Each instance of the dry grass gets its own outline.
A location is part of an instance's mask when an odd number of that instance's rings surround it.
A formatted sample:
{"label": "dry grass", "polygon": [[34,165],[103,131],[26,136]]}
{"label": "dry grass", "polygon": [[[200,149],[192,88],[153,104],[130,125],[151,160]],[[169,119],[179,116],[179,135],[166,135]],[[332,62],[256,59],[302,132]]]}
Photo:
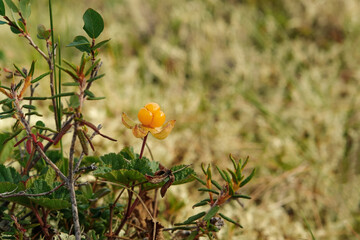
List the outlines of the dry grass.
{"label": "dry grass", "polygon": [[[55,31],[62,34],[62,43],[67,44],[75,35],[82,34],[82,14],[87,7],[93,7],[103,14],[106,25],[103,39],[112,38],[111,42],[102,53],[104,64],[103,70],[107,75],[98,86],[96,93],[108,99],[87,107],[88,116],[96,123],[104,123],[104,132],[121,140],[116,144],[101,141],[97,142],[97,154],[103,154],[107,151],[118,151],[126,143],[140,149],[141,143],[122,127],[119,120],[122,110],[135,117],[137,109],[150,101],[159,102],[169,118],[177,120],[176,129],[166,141],[150,140],[150,145],[157,160],[169,165],[175,163],[192,163],[199,172],[200,162],[218,164],[224,167],[231,163],[225,161],[229,152],[238,157],[250,156],[250,166],[258,168],[256,179],[243,191],[253,196],[253,200],[246,202],[244,210],[237,206],[237,212],[232,211],[233,206],[228,206],[229,213],[237,217],[245,228],[241,231],[229,227],[222,235],[223,239],[311,239],[306,222],[317,239],[360,239],[360,189],[358,185],[360,168],[359,83],[360,73],[357,66],[360,58],[357,48],[360,38],[360,2],[355,0],[334,0],[322,1],[250,0],[244,1],[196,0],[188,1],[169,0],[79,1],[75,6],[68,0],[55,7],[58,27]],[[33,57],[18,38],[12,35],[1,25],[0,32],[1,51],[4,55],[1,64],[10,67],[13,62],[27,64]],[[37,2],[32,16],[33,30],[39,21],[47,21],[46,7],[39,7]],[[72,49],[65,49],[63,55],[75,59],[80,55]],[[190,214],[190,204],[174,214],[181,215]],[[197,199],[184,199],[189,204]],[[196,195],[191,188],[186,191]]]}

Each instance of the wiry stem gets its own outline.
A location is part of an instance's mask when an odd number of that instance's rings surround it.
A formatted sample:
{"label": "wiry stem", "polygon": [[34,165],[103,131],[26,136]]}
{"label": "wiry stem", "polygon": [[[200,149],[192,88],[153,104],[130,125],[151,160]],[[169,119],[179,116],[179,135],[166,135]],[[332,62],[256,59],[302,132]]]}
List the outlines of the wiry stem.
{"label": "wiry stem", "polygon": [[75,120],[74,127],[74,131],[70,148],[69,163],[69,173],[68,180],[69,184],[68,185],[70,193],[71,202],[72,208],[72,213],[74,225],[75,235],[76,240],[80,240],[81,238],[81,230],[79,221],[77,204],[76,197],[75,188],[74,167],[74,159],[75,147],[77,132],[76,130],[78,126],[78,122],[76,121]]}
{"label": "wiry stem", "polygon": [[140,154],[139,158],[141,159],[143,155],[146,143],[146,142],[148,135],[148,134],[144,137],[143,141]]}
{"label": "wiry stem", "polygon": [[[19,101],[16,96],[16,93],[13,89],[12,91],[12,95],[13,95],[15,100],[14,103],[18,117],[21,123],[24,127],[26,131],[28,136],[32,135],[31,134],[31,132],[30,127],[28,123],[25,119],[25,117],[22,111],[20,106]],[[60,170],[46,155],[39,145],[35,142],[33,143],[35,144],[37,150],[40,155],[55,171],[62,179],[66,184],[68,182],[66,177]]]}

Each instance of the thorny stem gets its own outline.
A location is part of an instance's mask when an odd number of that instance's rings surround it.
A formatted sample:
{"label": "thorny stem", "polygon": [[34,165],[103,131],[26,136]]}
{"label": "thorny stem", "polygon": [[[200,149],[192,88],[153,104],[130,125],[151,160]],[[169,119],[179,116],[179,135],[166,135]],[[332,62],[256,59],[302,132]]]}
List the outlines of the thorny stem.
{"label": "thorny stem", "polygon": [[139,159],[141,159],[143,155],[146,143],[146,142],[148,135],[148,134],[144,137],[143,141],[140,154]]}

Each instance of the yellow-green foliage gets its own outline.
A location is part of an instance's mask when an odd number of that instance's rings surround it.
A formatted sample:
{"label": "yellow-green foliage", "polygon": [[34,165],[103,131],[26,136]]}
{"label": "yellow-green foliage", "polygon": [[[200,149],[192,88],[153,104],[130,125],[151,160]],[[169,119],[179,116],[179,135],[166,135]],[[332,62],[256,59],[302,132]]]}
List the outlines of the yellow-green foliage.
{"label": "yellow-green foliage", "polygon": [[[225,157],[231,152],[235,156],[244,158],[250,156],[250,165],[258,170],[252,184],[243,191],[254,199],[238,212],[231,212],[232,207],[228,206],[229,214],[235,216],[245,228],[240,232],[230,227],[222,234],[223,239],[311,239],[309,227],[317,239],[355,239],[360,229],[359,189],[360,117],[359,80],[360,2],[355,0],[299,1],[279,0],[274,1],[260,0],[157,0],[143,1],[139,0],[75,1],[54,1],[55,36],[62,34],[61,45],[69,44],[75,36],[81,34],[83,12],[89,7],[96,9],[104,16],[105,26],[103,40],[111,37],[111,41],[101,52],[104,67],[100,70],[106,73],[106,77],[97,83],[96,95],[108,98],[88,105],[84,109],[95,122],[103,123],[105,132],[121,141],[115,144],[94,139],[98,155],[110,150],[120,150],[125,143],[140,148],[141,144],[121,124],[121,113],[126,112],[135,117],[138,109],[148,102],[153,101],[160,103],[169,118],[177,120],[177,124],[167,141],[152,140],[150,145],[159,161],[166,163],[191,163],[200,171],[200,163],[232,164]],[[24,46],[24,42],[2,25],[0,29],[1,54],[0,60],[1,66],[11,68],[13,63],[27,66],[35,57],[40,65],[47,66],[32,48]],[[42,7],[38,1],[33,1],[33,10],[30,18],[31,32],[35,37],[37,24],[41,23],[49,27],[46,3]],[[73,48],[63,49],[62,56],[71,60],[72,56],[78,57],[80,53]],[[189,207],[182,207],[171,214],[186,216]],[[192,189],[188,189],[192,196],[196,196]],[[79,29],[74,33],[68,29]],[[191,198],[184,201],[193,203]]]}

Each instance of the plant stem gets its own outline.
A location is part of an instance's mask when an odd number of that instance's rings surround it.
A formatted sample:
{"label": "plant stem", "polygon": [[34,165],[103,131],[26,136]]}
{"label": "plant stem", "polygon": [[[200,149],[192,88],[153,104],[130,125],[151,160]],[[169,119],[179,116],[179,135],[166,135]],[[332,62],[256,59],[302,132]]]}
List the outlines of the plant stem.
{"label": "plant stem", "polygon": [[[49,70],[51,71],[50,76],[50,85],[51,95],[52,97],[56,94],[57,94],[55,90],[56,86],[56,70],[54,66],[55,66],[55,47],[54,40],[55,42],[54,35],[53,20],[52,11],[52,7],[51,0],[49,0],[49,8],[51,35],[51,48],[47,40],[48,52],[49,57],[48,60]],[[56,99],[52,98],[52,105],[53,105],[55,119],[56,129],[59,131],[61,127],[61,123],[58,120],[58,108],[57,104]],[[55,84],[54,81],[54,77],[55,79]]]}
{"label": "plant stem", "polygon": [[74,162],[75,144],[77,135],[76,130],[78,126],[78,122],[76,121],[75,120],[74,127],[74,131],[70,148],[69,161],[69,169],[68,182],[68,186],[70,193],[71,203],[72,207],[73,225],[74,223],[75,239],[77,240],[81,240],[81,230],[79,221],[77,204],[76,197],[75,188],[74,167]]}
{"label": "plant stem", "polygon": [[140,154],[139,158],[141,159],[143,155],[146,143],[146,142],[148,135],[148,134],[144,137],[143,141]]}
{"label": "plant stem", "polygon": [[124,192],[125,188],[123,188],[114,202],[110,207],[110,212],[109,227],[109,235],[112,236],[112,225],[113,215],[113,211],[116,205],[116,204],[118,201],[123,192]]}

